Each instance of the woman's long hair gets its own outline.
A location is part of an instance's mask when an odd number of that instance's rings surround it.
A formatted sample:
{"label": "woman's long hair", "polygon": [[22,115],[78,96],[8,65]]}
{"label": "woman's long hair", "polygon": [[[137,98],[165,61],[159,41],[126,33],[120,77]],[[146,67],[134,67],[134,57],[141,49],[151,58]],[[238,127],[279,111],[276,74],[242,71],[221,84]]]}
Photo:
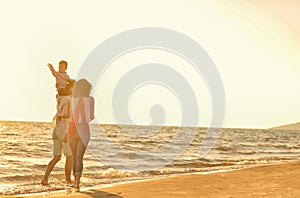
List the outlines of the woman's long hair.
{"label": "woman's long hair", "polygon": [[73,97],[87,97],[89,96],[92,89],[92,85],[85,79],[81,79],[76,82],[75,87],[73,91]]}

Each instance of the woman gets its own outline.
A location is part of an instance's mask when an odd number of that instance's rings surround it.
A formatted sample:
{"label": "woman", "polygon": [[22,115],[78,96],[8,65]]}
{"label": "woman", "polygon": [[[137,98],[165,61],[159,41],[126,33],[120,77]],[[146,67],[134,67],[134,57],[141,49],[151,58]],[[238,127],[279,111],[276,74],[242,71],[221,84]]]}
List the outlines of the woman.
{"label": "woman", "polygon": [[92,86],[86,79],[82,79],[77,81],[73,92],[72,103],[71,115],[70,124],[68,132],[68,141],[72,154],[73,172],[75,179],[75,187],[79,192],[80,179],[82,174],[83,166],[83,157],[90,138],[89,122],[94,119],[94,98],[90,96],[91,88],[92,90]]}

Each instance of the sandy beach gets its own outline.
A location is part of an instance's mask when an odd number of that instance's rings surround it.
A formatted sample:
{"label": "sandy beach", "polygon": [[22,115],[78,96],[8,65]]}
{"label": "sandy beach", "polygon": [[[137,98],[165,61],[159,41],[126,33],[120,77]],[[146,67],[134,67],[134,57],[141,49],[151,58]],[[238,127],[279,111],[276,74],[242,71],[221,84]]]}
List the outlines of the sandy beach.
{"label": "sandy beach", "polygon": [[300,162],[291,162],[291,163],[262,166],[227,172],[223,172],[203,175],[199,174],[193,174],[178,176],[173,176],[161,179],[123,184],[119,184],[112,187],[104,188],[98,188],[78,193],[67,195],[63,193],[39,196],[42,197],[48,196],[53,197],[67,197],[71,198],[92,197],[96,198],[105,197],[113,197],[117,198],[121,197],[128,198],[149,198],[192,197],[300,197],[300,190],[299,186],[300,180]]}

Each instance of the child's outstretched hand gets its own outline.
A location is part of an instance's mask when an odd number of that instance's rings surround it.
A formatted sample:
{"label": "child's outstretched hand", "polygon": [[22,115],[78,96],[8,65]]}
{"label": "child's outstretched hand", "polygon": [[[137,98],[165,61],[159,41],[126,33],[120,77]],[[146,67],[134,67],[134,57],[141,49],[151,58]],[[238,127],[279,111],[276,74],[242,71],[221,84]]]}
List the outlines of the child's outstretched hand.
{"label": "child's outstretched hand", "polygon": [[53,76],[56,77],[56,73],[54,68],[52,64],[48,63],[48,67],[50,68],[50,72],[51,71]]}

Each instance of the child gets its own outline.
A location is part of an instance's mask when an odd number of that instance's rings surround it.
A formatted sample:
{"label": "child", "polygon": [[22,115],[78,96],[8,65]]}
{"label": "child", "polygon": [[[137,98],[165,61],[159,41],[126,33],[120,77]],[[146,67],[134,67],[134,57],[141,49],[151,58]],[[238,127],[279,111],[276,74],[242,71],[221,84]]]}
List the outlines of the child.
{"label": "child", "polygon": [[58,94],[58,96],[64,96],[71,95],[70,89],[68,85],[69,85],[70,79],[70,78],[66,72],[67,68],[68,65],[66,61],[63,60],[59,62],[59,70],[57,71],[54,69],[52,64],[48,64],[48,66],[50,69],[52,73],[52,74],[56,79],[56,87]]}

